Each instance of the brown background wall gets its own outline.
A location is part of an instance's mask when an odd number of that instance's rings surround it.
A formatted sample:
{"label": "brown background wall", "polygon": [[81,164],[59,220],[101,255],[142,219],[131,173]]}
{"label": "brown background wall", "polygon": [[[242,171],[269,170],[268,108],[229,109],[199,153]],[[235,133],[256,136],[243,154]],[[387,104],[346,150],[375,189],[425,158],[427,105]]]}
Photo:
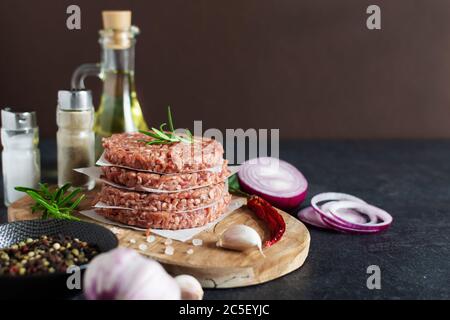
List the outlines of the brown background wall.
{"label": "brown background wall", "polygon": [[[165,105],[172,105],[178,126],[191,126],[194,119],[204,119],[204,127],[231,128],[280,128],[282,137],[297,138],[411,138],[450,137],[450,1],[442,0],[234,0],[174,0],[122,1],[0,0],[0,106],[12,105],[37,110],[42,136],[50,137],[55,135],[55,107],[57,90],[69,87],[70,75],[78,64],[99,61],[98,30],[101,26],[101,9],[133,9],[133,22],[140,27],[142,32],[138,39],[136,72],[138,92],[147,120],[151,123],[158,123],[164,119]],[[369,4],[379,4],[382,10],[382,31],[370,31],[365,28],[366,9]],[[66,9],[69,4],[79,4],[82,12],[82,31],[70,31],[65,27]],[[86,85],[98,91],[100,87],[97,80],[89,80]]]}

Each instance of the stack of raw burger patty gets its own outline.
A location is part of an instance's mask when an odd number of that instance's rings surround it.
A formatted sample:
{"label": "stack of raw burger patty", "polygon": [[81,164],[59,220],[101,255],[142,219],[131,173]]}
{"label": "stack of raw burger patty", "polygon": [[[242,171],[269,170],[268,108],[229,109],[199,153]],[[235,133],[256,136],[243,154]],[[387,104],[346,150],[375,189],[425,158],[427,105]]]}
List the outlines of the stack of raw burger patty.
{"label": "stack of raw burger patty", "polygon": [[[111,182],[126,187],[120,189],[104,183],[97,197],[96,201],[115,208],[96,208],[97,213],[111,220],[134,226],[145,228],[174,229],[192,228],[202,226],[216,219],[222,215],[231,199],[226,183],[229,173],[226,160],[223,159],[223,148],[221,144],[212,139],[196,137],[192,144],[180,142],[168,144],[155,144],[149,145],[144,142],[153,140],[152,138],[140,133],[115,134],[108,138],[103,138],[104,156],[113,166],[107,166],[101,167],[103,178]],[[156,189],[164,192],[148,192],[148,189]],[[136,190],[128,190],[124,188],[133,188]]]}

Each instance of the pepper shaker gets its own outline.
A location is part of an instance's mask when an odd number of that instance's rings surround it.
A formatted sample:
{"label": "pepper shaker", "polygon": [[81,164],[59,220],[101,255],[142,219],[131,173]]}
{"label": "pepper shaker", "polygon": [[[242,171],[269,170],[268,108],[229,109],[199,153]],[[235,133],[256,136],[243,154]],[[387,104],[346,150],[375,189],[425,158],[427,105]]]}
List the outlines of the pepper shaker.
{"label": "pepper shaker", "polygon": [[94,188],[95,184],[95,180],[83,174],[77,172],[72,169],[93,166],[95,159],[95,135],[93,130],[94,120],[94,110],[91,91],[87,90],[62,90],[58,92],[57,123],[58,127],[57,136],[58,180],[58,185],[61,186],[66,183],[70,183],[75,187],[80,187],[86,190]]}
{"label": "pepper shaker", "polygon": [[24,196],[23,193],[13,189],[17,186],[36,188],[40,180],[40,153],[38,147],[39,136],[35,112],[13,112],[10,108],[6,108],[1,111],[2,128],[1,129],[1,138],[3,147],[2,156],[4,199],[5,205],[8,206],[13,202]]}

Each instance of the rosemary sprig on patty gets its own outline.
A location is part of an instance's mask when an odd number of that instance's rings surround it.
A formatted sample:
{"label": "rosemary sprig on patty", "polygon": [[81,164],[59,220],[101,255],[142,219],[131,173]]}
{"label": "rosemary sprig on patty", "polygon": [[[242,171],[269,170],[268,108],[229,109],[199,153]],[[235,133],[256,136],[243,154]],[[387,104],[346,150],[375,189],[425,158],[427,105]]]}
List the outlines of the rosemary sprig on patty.
{"label": "rosemary sprig on patty", "polygon": [[[144,142],[148,145],[159,144],[169,144],[179,142],[189,143],[193,143],[194,141],[192,134],[189,129],[185,129],[186,138],[176,134],[171,113],[170,106],[168,106],[168,124],[164,123],[159,126],[159,129],[152,127],[150,131],[146,131],[140,130],[139,132],[148,136],[149,136],[155,139],[149,141],[145,140],[139,140],[140,142]],[[168,131],[166,131],[164,127],[168,125]]]}

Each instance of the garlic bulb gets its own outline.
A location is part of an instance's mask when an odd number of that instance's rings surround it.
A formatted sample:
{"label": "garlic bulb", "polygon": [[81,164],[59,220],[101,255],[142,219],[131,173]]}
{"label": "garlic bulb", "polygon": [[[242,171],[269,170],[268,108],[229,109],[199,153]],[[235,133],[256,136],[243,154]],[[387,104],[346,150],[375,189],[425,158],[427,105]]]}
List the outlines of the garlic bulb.
{"label": "garlic bulb", "polygon": [[217,241],[217,246],[229,249],[240,251],[244,251],[250,248],[257,247],[262,255],[265,256],[262,250],[262,242],[260,237],[258,233],[252,228],[248,226],[242,224],[238,224],[232,226],[223,232],[218,242]]}
{"label": "garlic bulb", "polygon": [[201,285],[197,279],[190,275],[180,275],[175,277],[175,279],[179,286],[181,290],[181,296],[182,300],[202,300],[203,296],[204,293]]}
{"label": "garlic bulb", "polygon": [[84,279],[84,293],[87,299],[94,300],[179,300],[181,296],[181,292],[177,283],[163,268],[158,262],[144,257],[131,249],[121,248],[117,248],[113,250],[95,257],[89,265],[86,271]]}

